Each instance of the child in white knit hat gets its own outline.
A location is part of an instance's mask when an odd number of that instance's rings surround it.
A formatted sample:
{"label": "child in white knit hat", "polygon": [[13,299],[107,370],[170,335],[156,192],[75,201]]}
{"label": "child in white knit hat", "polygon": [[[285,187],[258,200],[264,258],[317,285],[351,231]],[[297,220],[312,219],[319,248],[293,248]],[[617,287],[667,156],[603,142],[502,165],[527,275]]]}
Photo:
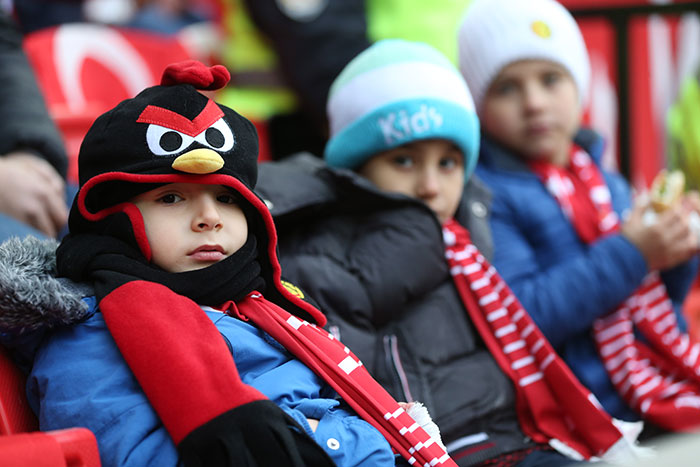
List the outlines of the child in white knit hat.
{"label": "child in white knit hat", "polygon": [[[603,143],[591,130],[581,130],[582,111],[588,91],[590,71],[587,49],[576,22],[566,9],[554,0],[476,0],[466,11],[459,33],[459,67],[472,91],[482,126],[482,142],[477,173],[494,194],[490,221],[495,247],[493,263],[549,340],[579,378],[613,416],[627,420],[645,419],[667,430],[681,430],[700,424],[700,409],[677,409],[681,394],[699,402],[700,385],[695,368],[699,345],[689,345],[679,307],[696,272],[697,243],[688,223],[688,212],[699,209],[696,195],[687,196],[651,224],[643,221],[645,206],[641,202],[632,207],[630,187],[623,177],[600,166]],[[662,367],[694,375],[686,387],[672,386],[680,381]],[[635,338],[640,332],[648,342],[646,346]]]}
{"label": "child in white knit hat", "polygon": [[472,175],[478,153],[479,124],[469,90],[454,66],[442,54],[426,44],[397,40],[379,41],[353,59],[333,82],[327,106],[331,136],[325,150],[326,165],[314,157],[296,158],[261,165],[257,191],[268,201],[278,229],[281,260],[287,277],[301,286],[325,309],[331,332],[353,349],[373,376],[398,400],[423,402],[438,425],[448,452],[459,465],[569,465],[573,460],[603,455],[613,447],[626,446],[607,414],[602,411],[553,351],[475,245],[490,256],[491,244],[487,225],[489,194]]}

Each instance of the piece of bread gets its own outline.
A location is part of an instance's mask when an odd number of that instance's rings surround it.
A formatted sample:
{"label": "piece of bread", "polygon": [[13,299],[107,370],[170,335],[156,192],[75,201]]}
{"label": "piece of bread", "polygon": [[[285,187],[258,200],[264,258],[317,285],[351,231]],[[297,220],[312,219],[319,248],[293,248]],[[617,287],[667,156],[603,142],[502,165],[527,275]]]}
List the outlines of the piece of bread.
{"label": "piece of bread", "polygon": [[677,170],[669,171],[665,169],[659,172],[653,181],[650,190],[650,199],[652,208],[659,213],[669,208],[681,199],[685,188],[685,177],[682,171]]}

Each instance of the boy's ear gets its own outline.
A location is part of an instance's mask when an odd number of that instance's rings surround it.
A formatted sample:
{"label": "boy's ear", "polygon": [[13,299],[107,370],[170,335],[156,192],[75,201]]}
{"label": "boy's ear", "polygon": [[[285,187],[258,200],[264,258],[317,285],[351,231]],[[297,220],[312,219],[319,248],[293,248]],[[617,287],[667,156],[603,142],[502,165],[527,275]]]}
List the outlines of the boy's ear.
{"label": "boy's ear", "polygon": [[320,310],[319,305],[307,294],[298,286],[282,278],[280,283],[293,295],[316,308]]}

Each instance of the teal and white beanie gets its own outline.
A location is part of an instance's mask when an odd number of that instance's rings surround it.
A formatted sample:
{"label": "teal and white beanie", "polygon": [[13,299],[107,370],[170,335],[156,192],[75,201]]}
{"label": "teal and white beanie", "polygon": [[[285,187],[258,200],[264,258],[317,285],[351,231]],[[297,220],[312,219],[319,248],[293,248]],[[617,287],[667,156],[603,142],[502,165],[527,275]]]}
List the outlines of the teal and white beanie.
{"label": "teal and white beanie", "polygon": [[427,44],[395,39],[390,39],[377,42],[349,62],[330,87],[327,110],[331,135],[325,150],[325,158],[329,166],[356,169],[375,154],[413,141],[437,138],[446,139],[455,143],[464,153],[466,177],[471,175],[477,161],[479,144],[479,123],[469,89],[456,68],[443,54]]}
{"label": "teal and white beanie", "polygon": [[580,102],[584,103],[588,94],[590,77],[590,63],[585,43],[576,21],[564,6],[554,0],[476,0],[466,9],[458,33],[458,53],[459,67],[473,95],[477,110],[481,111],[483,99],[491,83],[505,66],[517,61],[532,59],[548,60],[560,65],[570,73],[578,89]]}

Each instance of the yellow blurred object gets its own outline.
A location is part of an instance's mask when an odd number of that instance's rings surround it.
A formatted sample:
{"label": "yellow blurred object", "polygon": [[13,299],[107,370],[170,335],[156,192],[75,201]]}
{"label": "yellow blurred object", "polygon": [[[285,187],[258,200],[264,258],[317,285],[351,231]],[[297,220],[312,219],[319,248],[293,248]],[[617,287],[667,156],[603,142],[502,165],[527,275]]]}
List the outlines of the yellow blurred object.
{"label": "yellow blurred object", "polygon": [[669,208],[679,201],[685,190],[685,174],[679,170],[668,170],[664,169],[659,172],[653,181],[650,190],[650,200],[652,208],[657,212],[661,212]]}
{"label": "yellow blurred object", "polygon": [[668,155],[669,168],[680,170],[685,174],[688,188],[693,189],[700,189],[700,76],[688,76],[684,82],[677,100],[670,110],[667,118],[669,140]]}

